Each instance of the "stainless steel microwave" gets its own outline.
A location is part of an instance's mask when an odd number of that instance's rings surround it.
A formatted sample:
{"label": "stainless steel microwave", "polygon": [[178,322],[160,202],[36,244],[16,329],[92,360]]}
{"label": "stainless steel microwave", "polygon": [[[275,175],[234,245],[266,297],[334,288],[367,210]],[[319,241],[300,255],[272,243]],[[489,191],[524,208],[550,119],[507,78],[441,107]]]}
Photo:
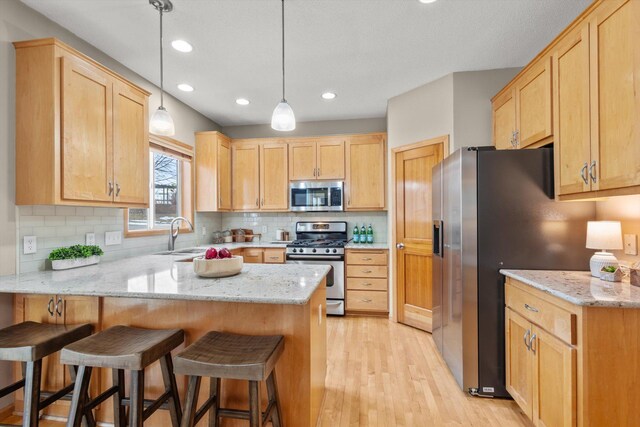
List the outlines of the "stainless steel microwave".
{"label": "stainless steel microwave", "polygon": [[344,183],[339,181],[303,181],[299,182],[292,182],[290,185],[290,211],[343,211],[343,202],[344,196],[343,191]]}

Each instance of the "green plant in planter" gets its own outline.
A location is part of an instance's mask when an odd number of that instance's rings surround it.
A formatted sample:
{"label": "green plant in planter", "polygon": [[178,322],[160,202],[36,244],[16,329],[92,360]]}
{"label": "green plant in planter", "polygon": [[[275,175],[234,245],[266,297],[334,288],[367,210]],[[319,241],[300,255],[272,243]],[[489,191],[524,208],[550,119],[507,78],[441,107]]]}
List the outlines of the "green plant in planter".
{"label": "green plant in planter", "polygon": [[613,266],[606,266],[602,268],[603,273],[604,272],[613,273],[617,270],[617,267]]}
{"label": "green plant in planter", "polygon": [[49,255],[48,259],[53,261],[56,260],[63,260],[81,258],[87,258],[95,255],[100,256],[104,253],[102,249],[98,246],[78,245],[72,245],[74,246],[58,248],[51,251]]}

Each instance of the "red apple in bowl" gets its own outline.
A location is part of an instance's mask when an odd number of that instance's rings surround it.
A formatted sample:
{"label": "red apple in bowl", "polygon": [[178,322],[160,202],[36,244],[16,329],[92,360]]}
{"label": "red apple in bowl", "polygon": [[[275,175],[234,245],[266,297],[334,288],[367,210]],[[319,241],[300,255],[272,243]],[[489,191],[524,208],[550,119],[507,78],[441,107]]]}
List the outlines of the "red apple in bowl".
{"label": "red apple in bowl", "polygon": [[218,256],[218,251],[214,248],[208,248],[205,254],[205,259],[216,259]]}
{"label": "red apple in bowl", "polygon": [[218,253],[218,257],[221,259],[227,258],[231,258],[232,256],[231,252],[226,248],[222,248]]}

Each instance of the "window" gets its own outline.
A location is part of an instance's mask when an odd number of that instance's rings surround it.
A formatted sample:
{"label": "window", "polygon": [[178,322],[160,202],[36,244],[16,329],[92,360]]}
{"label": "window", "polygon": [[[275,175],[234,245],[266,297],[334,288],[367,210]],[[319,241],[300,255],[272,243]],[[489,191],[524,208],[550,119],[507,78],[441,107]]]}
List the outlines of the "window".
{"label": "window", "polygon": [[[169,138],[151,135],[150,139],[149,208],[131,208],[125,210],[125,236],[130,237],[163,234],[167,233],[171,222],[175,217],[180,216],[187,217],[193,224],[192,189],[192,147]],[[186,224],[180,223],[180,229],[185,232],[191,231]]]}

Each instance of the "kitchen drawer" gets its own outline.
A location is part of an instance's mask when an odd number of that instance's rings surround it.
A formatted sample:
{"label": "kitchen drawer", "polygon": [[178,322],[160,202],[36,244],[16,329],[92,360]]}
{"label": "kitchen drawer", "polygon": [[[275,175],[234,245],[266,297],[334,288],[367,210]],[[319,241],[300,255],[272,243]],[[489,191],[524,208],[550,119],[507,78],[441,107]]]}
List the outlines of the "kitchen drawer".
{"label": "kitchen drawer", "polygon": [[347,277],[374,278],[388,278],[388,270],[387,266],[373,266],[351,265],[347,265]]}
{"label": "kitchen drawer", "polygon": [[386,251],[354,251],[348,250],[346,256],[346,263],[354,265],[387,265],[388,261],[388,257]]}
{"label": "kitchen drawer", "polygon": [[505,288],[505,304],[510,308],[531,322],[541,327],[565,342],[574,345],[576,344],[576,315],[545,300],[539,297],[514,286],[509,281]]}
{"label": "kitchen drawer", "polygon": [[244,262],[247,263],[263,263],[263,250],[261,249],[249,249],[245,248],[243,252]]}
{"label": "kitchen drawer", "polygon": [[387,292],[379,291],[348,290],[346,294],[347,311],[388,312]]}
{"label": "kitchen drawer", "polygon": [[361,278],[349,277],[346,282],[346,286],[348,290],[361,290],[388,291],[388,283],[387,279],[373,278]]}
{"label": "kitchen drawer", "polygon": [[266,248],[263,253],[264,263],[269,263],[280,264],[285,263],[285,249],[276,249]]}

